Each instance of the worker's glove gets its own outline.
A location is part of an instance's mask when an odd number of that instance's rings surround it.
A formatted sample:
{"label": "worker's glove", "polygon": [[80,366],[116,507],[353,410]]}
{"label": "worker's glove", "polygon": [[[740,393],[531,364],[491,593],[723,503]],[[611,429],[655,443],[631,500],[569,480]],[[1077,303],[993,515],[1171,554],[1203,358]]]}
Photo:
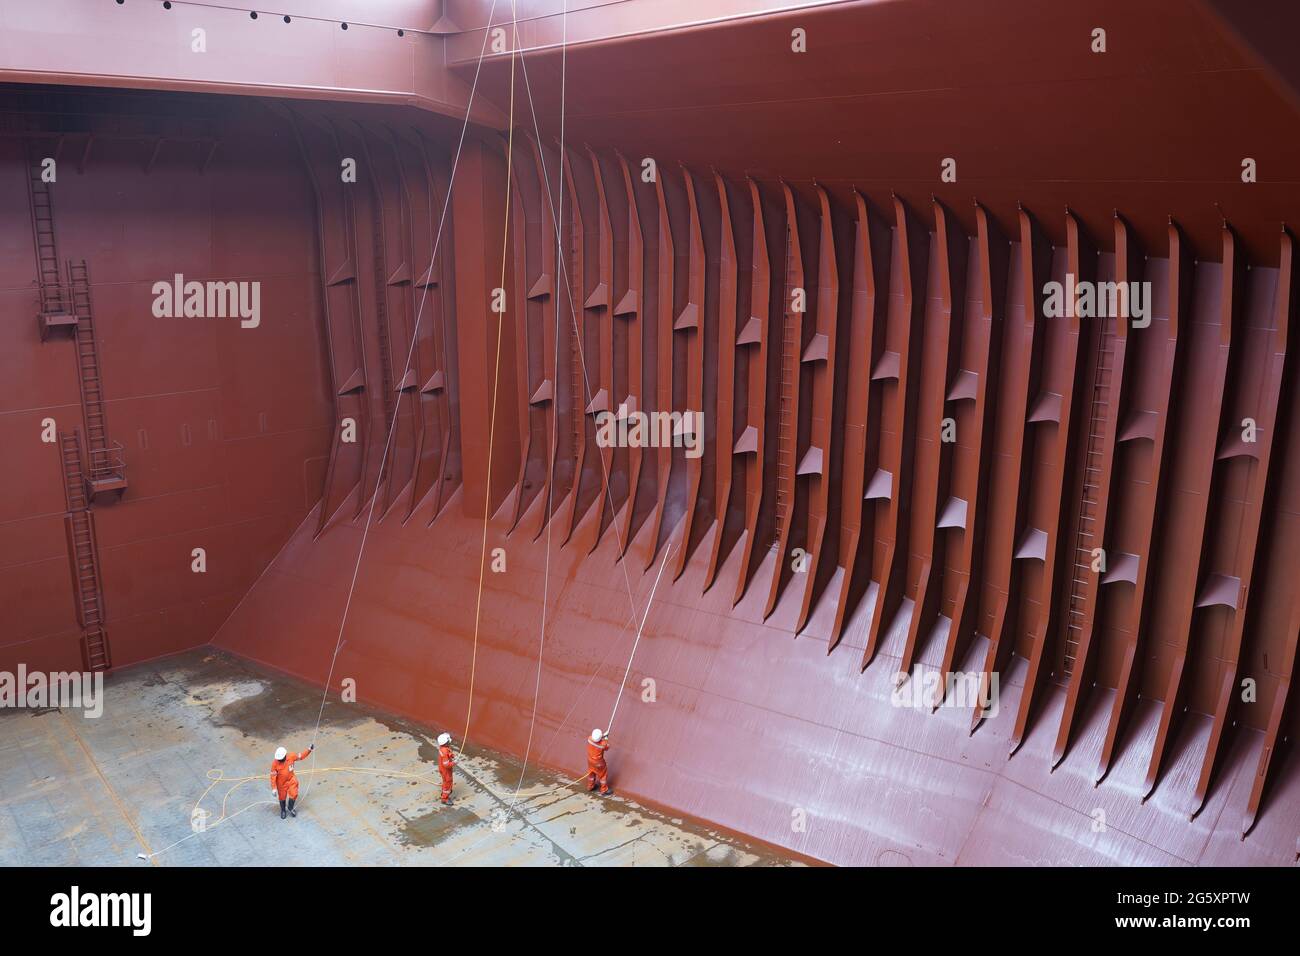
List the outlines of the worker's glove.
{"label": "worker's glove", "polygon": [[272,794],[273,798],[278,798],[278,791],[273,788],[272,790]]}
{"label": "worker's glove", "polygon": [[309,752],[314,751],[314,743],[309,746]]}

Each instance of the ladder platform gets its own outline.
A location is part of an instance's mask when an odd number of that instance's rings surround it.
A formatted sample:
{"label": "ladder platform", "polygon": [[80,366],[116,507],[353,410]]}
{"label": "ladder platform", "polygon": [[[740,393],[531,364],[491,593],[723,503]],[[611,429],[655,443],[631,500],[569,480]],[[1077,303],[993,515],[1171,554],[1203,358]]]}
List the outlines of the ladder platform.
{"label": "ladder platform", "polygon": [[128,483],[124,474],[110,474],[97,478],[85,477],[85,483],[88,498],[93,501],[98,496],[115,493],[119,496],[126,490]]}
{"label": "ladder platform", "polygon": [[63,312],[43,312],[38,314],[38,323],[42,342],[47,340],[51,334],[66,330],[75,332],[79,320],[74,314]]}

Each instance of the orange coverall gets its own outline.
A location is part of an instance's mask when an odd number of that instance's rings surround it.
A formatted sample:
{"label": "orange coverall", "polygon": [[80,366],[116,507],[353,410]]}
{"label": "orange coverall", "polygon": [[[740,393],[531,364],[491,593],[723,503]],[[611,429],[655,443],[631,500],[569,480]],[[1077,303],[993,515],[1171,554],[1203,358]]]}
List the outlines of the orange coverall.
{"label": "orange coverall", "polygon": [[272,786],[277,791],[280,802],[289,799],[297,799],[299,791],[297,779],[293,769],[294,761],[303,760],[310,756],[312,752],[310,749],[298,754],[289,753],[283,761],[273,761],[270,774]]}
{"label": "orange coverall", "polygon": [[587,743],[588,775],[588,791],[594,791],[598,781],[600,785],[600,793],[605,794],[609,793],[608,780],[608,770],[605,758],[605,752],[610,748],[607,738],[597,743],[588,738]]}
{"label": "orange coverall", "polygon": [[442,783],[441,796],[441,803],[448,803],[453,786],[452,769],[455,764],[453,753],[450,746],[444,745],[438,748],[439,756],[438,765]]}

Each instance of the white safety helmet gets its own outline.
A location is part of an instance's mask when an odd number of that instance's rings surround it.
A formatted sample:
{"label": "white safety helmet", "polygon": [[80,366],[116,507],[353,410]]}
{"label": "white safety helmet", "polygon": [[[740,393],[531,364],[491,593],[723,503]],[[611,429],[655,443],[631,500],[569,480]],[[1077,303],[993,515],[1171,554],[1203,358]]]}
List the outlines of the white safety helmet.
{"label": "white safety helmet", "polygon": [[285,759],[287,755],[287,751],[285,747],[281,746],[276,749],[274,757],[275,761],[281,761]]}
{"label": "white safety helmet", "polygon": [[437,740],[438,746],[445,746],[450,744],[451,740],[451,734],[444,732],[438,736]]}
{"label": "white safety helmet", "polygon": [[603,733],[601,729],[597,728],[591,732],[591,742],[598,743],[603,739]]}

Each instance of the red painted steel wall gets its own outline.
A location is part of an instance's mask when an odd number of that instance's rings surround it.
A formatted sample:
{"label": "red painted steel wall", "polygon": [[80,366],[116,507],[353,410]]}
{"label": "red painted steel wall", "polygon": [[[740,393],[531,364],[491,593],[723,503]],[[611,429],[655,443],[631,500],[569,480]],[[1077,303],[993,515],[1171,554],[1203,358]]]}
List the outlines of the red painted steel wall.
{"label": "red painted steel wall", "polygon": [[[94,502],[103,593],[114,661],[123,665],[208,641],[319,497],[331,430],[323,357],[312,203],[293,139],[260,108],[222,106],[177,98],[4,89],[0,96],[0,337],[0,428],[5,455],[3,501],[0,505],[0,667],[77,667],[81,658],[63,520],[65,503],[58,447],[41,441],[41,420],[52,417],[61,431],[83,428],[76,344],[64,333],[42,343],[37,324],[37,272],[28,190],[28,144],[57,161],[57,181],[51,185],[59,254],[90,265],[95,326],[110,438],[124,445],[129,486],[121,499]],[[261,282],[261,326],[245,329],[233,318],[154,318],[152,284],[180,272],[189,280],[244,280]],[[207,573],[191,572],[191,550],[207,551]]]}
{"label": "red painted steel wall", "polygon": [[[642,47],[593,45],[569,54],[570,135],[632,147],[555,149],[557,53],[532,55],[542,126],[517,130],[510,183],[475,159],[458,202],[457,274],[482,289],[499,273],[493,225],[509,187],[506,290],[501,367],[482,294],[461,299],[456,323],[475,343],[460,352],[467,480],[461,509],[440,514],[430,548],[388,520],[371,529],[338,661],[366,697],[456,730],[468,710],[470,737],[520,752],[531,738],[532,684],[541,655],[540,760],[566,766],[588,724],[605,722],[659,563],[669,564],[627,687],[625,787],[826,859],[1014,862],[1033,852],[1090,860],[1184,860],[1289,860],[1297,770],[1284,747],[1298,719],[1287,704],[1298,629],[1296,604],[1284,595],[1260,601],[1251,576],[1295,571],[1284,529],[1296,516],[1294,371],[1284,375],[1294,317],[1290,235],[1264,225],[1294,208],[1296,194],[1274,181],[1264,193],[1230,185],[1238,160],[1209,141],[1164,157],[1192,178],[1219,163],[1213,194],[1232,198],[1233,222],[1203,220],[1204,189],[1128,192],[1106,174],[1169,146],[1110,104],[1146,152],[1093,150],[1073,188],[1039,179],[1060,161],[1024,130],[1013,131],[1023,180],[992,164],[993,127],[958,141],[991,205],[971,204],[970,185],[922,198],[912,176],[856,178],[845,159],[867,154],[863,127],[840,123],[841,98],[781,100],[805,70],[770,53],[800,16],[831,51],[807,65],[816,78],[847,77],[845,36],[870,24],[905,34],[911,24],[855,9],[804,12],[733,29],[725,56],[771,66],[707,111],[686,102],[717,69],[715,33],[679,30]],[[286,576],[270,574],[219,640],[315,680],[323,679],[361,532],[333,523]],[[703,459],[655,450],[639,457],[597,446],[592,418],[634,393],[628,370],[639,362],[645,408],[700,409],[707,430]],[[885,703],[895,674],[917,663],[942,672],[999,674],[1004,691],[998,715],[944,709],[931,718]],[[1067,278],[1151,283],[1151,326],[1044,315],[1042,285]],[[928,120],[881,162],[936,162],[956,115],[985,108],[979,86],[964,85],[917,107]],[[504,547],[511,570],[480,575],[479,516],[493,393],[506,403],[490,452],[515,485],[493,491],[487,548]],[[1193,93],[1180,77],[1212,26],[1195,19],[1164,39],[1153,84],[1173,103]],[[771,746],[792,766],[837,764],[814,800],[806,779],[771,785]],[[1275,92],[1247,73],[1256,121],[1287,116]],[[1055,67],[1102,88],[1111,74],[1062,49]],[[484,84],[498,104],[508,95],[509,55],[495,55]],[[391,571],[414,564],[440,585],[432,595],[413,594]],[[1282,838],[1275,857],[1262,830],[1240,846],[1268,792],[1274,809],[1261,825]],[[887,804],[904,779],[937,819]],[[1099,805],[1124,823],[1093,843],[1083,832]],[[635,696],[642,677],[668,682],[674,693],[646,707]],[[1049,47],[1082,22],[1063,15],[1040,35]],[[1232,439],[1247,416],[1267,435],[1247,449]],[[311,620],[290,622],[273,609],[281,601],[315,608]],[[694,64],[640,83],[636,64]],[[812,806],[816,833],[789,829],[789,813]],[[829,153],[805,148],[834,132],[851,145]],[[1291,131],[1271,141],[1270,167],[1296,143]],[[635,176],[643,154],[660,163],[655,184]],[[738,477],[759,492],[753,505],[731,498]],[[1112,563],[1104,575],[1087,567],[1098,542]],[[973,745],[949,734],[989,719]],[[958,422],[955,449],[939,437],[945,416]],[[796,649],[781,652],[764,641],[798,633]],[[887,807],[883,814],[848,812],[853,800]],[[1225,66],[1242,61],[1222,42],[1212,49]],[[794,286],[808,291],[805,313],[789,306]],[[710,783],[744,779],[744,798]],[[808,553],[806,571],[789,570],[795,547]],[[1244,678],[1258,683],[1256,700],[1239,699]],[[560,258],[551,242],[561,202]],[[844,659],[866,672],[849,682]]]}
{"label": "red painted steel wall", "polygon": [[[1030,433],[1021,464],[956,475],[917,466],[898,548],[915,548],[919,492],[939,480],[942,496],[967,494],[967,523],[938,532],[960,538],[984,528],[985,568],[1006,567],[1015,613],[999,625],[997,590],[986,591],[986,616],[959,614],[961,566],[919,574],[925,560],[899,561],[896,604],[878,612],[889,548],[865,548],[853,568],[829,577],[773,573],[795,546],[814,547],[804,531],[755,543],[765,557],[746,588],[738,540],[716,548],[720,526],[690,486],[663,536],[651,511],[630,516],[633,542],[623,558],[626,502],[607,521],[604,488],[630,481],[616,454],[604,460],[588,433],[585,466],[601,490],[583,502],[568,488],[538,491],[519,513],[524,478],[496,509],[485,547],[505,549],[506,570],[486,573],[479,623],[480,491],[467,481],[459,507],[443,510],[430,528],[385,518],[370,526],[345,629],[339,627],[366,519],[333,521],[314,542],[304,529],[223,629],[218,643],[320,683],[341,640],[334,680],[355,679],[360,696],[481,742],[563,768],[579,766],[583,734],[608,722],[651,591],[659,583],[616,721],[618,784],[633,793],[833,862],[1289,862],[1300,782],[1292,754],[1269,760],[1296,717],[1281,727],[1295,642],[1295,595],[1274,594],[1252,610],[1240,652],[1229,650],[1222,611],[1196,607],[1202,590],[1178,585],[1201,542],[1166,544],[1188,517],[1165,518],[1163,535],[1138,547],[1169,612],[1193,618],[1191,626],[1092,633],[1133,613],[1133,580],[1107,581],[1089,632],[1093,651],[1068,650],[1069,622],[1034,625],[1051,580],[1069,592],[1074,539],[1036,554],[1023,543],[1036,524],[1068,519],[1100,478],[1078,479],[1069,508],[1042,504],[1073,473],[1051,457],[1059,403],[1043,401],[1066,359],[1071,323],[1042,317],[1023,279],[1050,264],[1104,277],[1117,269],[1114,255],[1086,252],[1075,228],[1067,247],[1049,248],[1027,215],[1019,243],[999,238],[982,215],[979,233],[966,237],[936,204],[934,228],[906,208],[818,206],[789,194],[793,214],[833,228],[800,230],[838,260],[879,253],[885,261],[838,273],[839,294],[886,326],[856,370],[836,348],[825,359],[848,377],[876,368],[865,405],[884,404],[876,429],[903,435],[893,455],[920,454],[901,401],[884,402],[906,365],[886,354],[913,350],[922,391],[941,385],[947,405],[992,404],[990,447]],[[1276,406],[1253,371],[1291,319],[1289,269],[1257,268],[1239,306],[1221,314],[1223,266],[1186,263],[1171,232],[1171,260],[1152,256],[1140,271],[1156,285],[1152,327],[1127,332],[1139,353],[1098,413],[1117,414],[1120,456],[1105,499],[1128,505],[1118,481],[1148,482],[1154,444],[1148,418],[1206,400],[1193,350],[1170,400],[1158,351],[1175,331],[1212,344],[1224,325],[1265,351],[1239,353],[1230,389],[1270,422]],[[583,406],[595,395],[613,321],[603,307],[600,208],[577,191],[582,231],[599,239],[569,246],[564,267],[574,291],[559,301],[561,355],[586,344],[595,360],[557,368]],[[691,234],[723,223],[671,212],[641,219],[643,249],[666,230],[687,261],[660,260],[659,277],[682,299],[669,310],[641,308],[643,344],[653,352],[663,322],[676,327],[658,359],[659,381],[690,390],[692,373],[713,377],[713,366],[690,354]],[[894,677],[917,659],[928,669],[998,670],[1002,706],[972,738],[970,708],[890,707]],[[1289,384],[1271,449],[1272,507],[1257,546],[1273,576],[1294,562],[1285,528],[1297,520],[1296,388]],[[1237,473],[1235,455],[1219,456],[1217,417],[1200,410],[1177,428],[1171,475],[1195,466],[1218,481],[1245,480],[1237,496],[1246,510],[1259,503],[1259,466]],[[512,248],[532,290],[550,266],[541,234],[518,231]],[[783,316],[760,310],[760,333],[806,368],[814,330],[783,342]],[[1260,703],[1219,710],[1222,675],[1257,679]],[[503,400],[530,415],[538,385],[532,373],[496,379]],[[1206,560],[1227,572],[1249,566],[1257,548],[1233,552],[1206,538]],[[859,463],[826,473],[837,493],[852,469],[899,468],[876,447]],[[1239,839],[1259,803],[1253,785],[1271,775],[1270,804],[1246,843]],[[1090,323],[1078,349],[1115,350],[1116,335]],[[965,300],[958,320],[912,323],[909,300],[919,315]],[[477,350],[460,358],[483,369],[476,402],[491,395],[490,363]],[[1187,715],[1174,707],[1167,681],[1186,675]],[[1206,522],[1241,521],[1242,507],[1210,505]],[[1159,489],[1172,509],[1196,507],[1165,478]],[[981,335],[1004,345],[996,365],[979,361]],[[702,326],[723,322],[706,280]],[[1091,424],[1078,420],[1070,432],[1073,451],[1088,447]],[[1096,386],[1079,386],[1062,399],[1086,410]],[[498,432],[493,451],[518,452],[520,434]],[[1008,539],[1021,558],[992,543],[996,526],[1021,532]],[[739,232],[754,208],[733,204],[728,225]],[[1032,322],[1048,342],[1011,347]],[[804,461],[815,431],[798,431],[794,461]],[[543,402],[543,433],[569,425]],[[795,505],[811,496],[816,473],[804,472]],[[685,176],[665,191],[697,188],[708,179]],[[518,190],[525,220],[541,196]],[[761,228],[785,232],[779,204]],[[712,258],[725,245],[701,241],[694,255]],[[532,356],[535,336],[504,344]],[[856,505],[880,527],[882,504]],[[1046,556],[1060,550],[1060,571],[1045,576]],[[779,417],[757,422],[769,436],[782,432]],[[556,302],[546,295],[541,321],[554,323]],[[535,169],[520,146],[520,183]],[[552,355],[524,366],[545,377]],[[1104,832],[1092,828],[1099,807],[1110,820]],[[932,606],[919,593],[926,580],[937,594]],[[807,814],[807,829],[790,827],[795,813]],[[904,256],[931,249],[911,270]],[[1128,248],[1120,221],[1115,248]],[[690,536],[688,514],[704,527]]]}

